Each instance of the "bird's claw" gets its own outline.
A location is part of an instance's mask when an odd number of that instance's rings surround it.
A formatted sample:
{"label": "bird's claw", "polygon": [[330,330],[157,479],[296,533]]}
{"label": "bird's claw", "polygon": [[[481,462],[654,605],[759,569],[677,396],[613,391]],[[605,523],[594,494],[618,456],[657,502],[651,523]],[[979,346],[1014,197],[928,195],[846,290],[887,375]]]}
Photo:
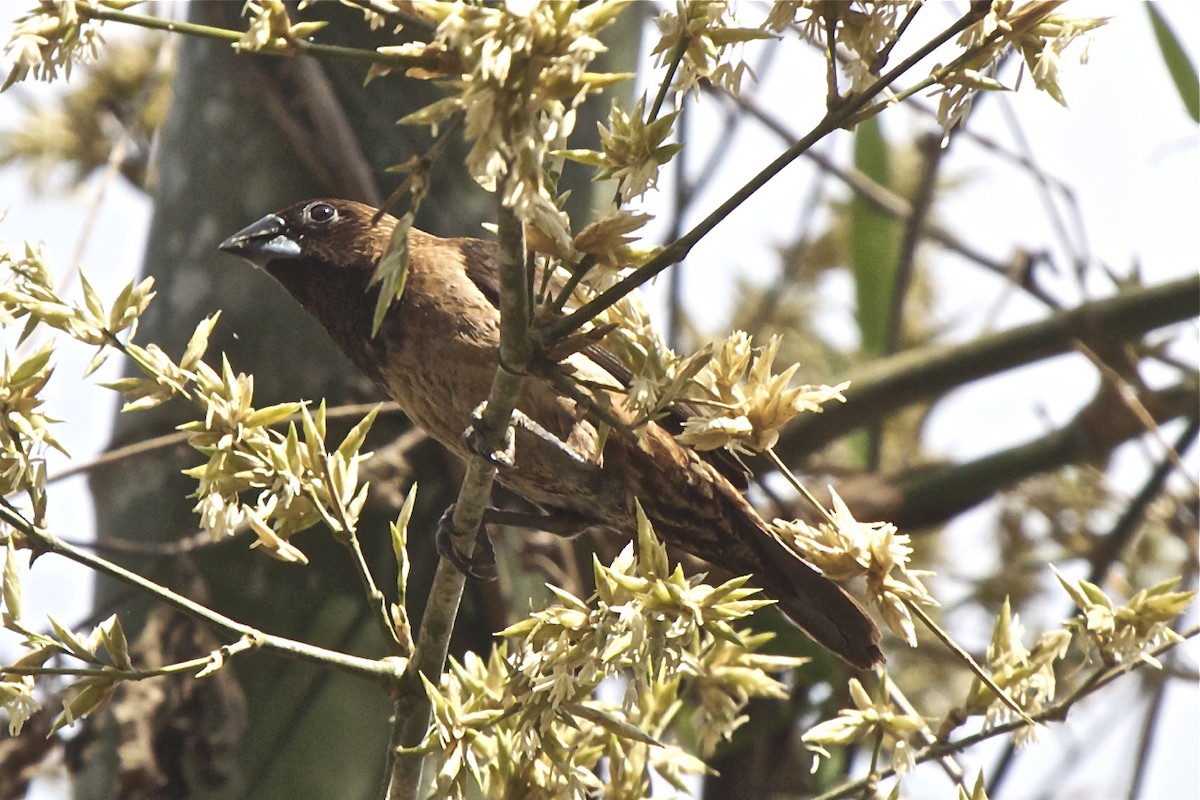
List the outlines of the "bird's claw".
{"label": "bird's claw", "polygon": [[476,580],[491,581],[497,578],[495,553],[485,528],[482,523],[476,533],[476,554],[466,555],[456,547],[456,530],[452,519],[455,506],[452,503],[442,515],[437,525],[435,540],[438,552],[465,576]]}
{"label": "bird's claw", "polygon": [[504,441],[499,449],[491,449],[484,443],[478,427],[482,422],[482,414],[486,406],[486,402],[476,407],[472,412],[471,417],[472,421],[463,434],[464,441],[469,451],[483,458],[498,469],[505,469],[513,467],[515,463],[515,435],[513,426],[509,423],[504,432]]}

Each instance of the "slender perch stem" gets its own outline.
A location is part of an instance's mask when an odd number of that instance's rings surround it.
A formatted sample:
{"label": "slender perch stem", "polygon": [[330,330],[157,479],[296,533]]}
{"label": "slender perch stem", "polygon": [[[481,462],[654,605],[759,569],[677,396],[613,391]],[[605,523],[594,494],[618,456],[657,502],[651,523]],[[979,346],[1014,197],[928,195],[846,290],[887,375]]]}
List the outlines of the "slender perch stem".
{"label": "slender perch stem", "polygon": [[[428,728],[433,710],[421,683],[421,675],[436,684],[443,671],[466,577],[444,558],[439,561],[421,625],[416,652],[395,705],[393,736],[385,797],[389,800],[415,800],[420,789],[423,754],[409,750],[420,744]],[[531,307],[526,278],[523,225],[510,208],[499,208],[498,231],[503,260],[500,268],[501,288],[501,328],[500,361],[478,429],[485,452],[501,450],[532,349],[529,334]],[[456,531],[471,533],[467,536],[455,536],[473,553],[476,531],[480,529],[497,468],[480,456],[470,459],[454,510],[453,523]]]}

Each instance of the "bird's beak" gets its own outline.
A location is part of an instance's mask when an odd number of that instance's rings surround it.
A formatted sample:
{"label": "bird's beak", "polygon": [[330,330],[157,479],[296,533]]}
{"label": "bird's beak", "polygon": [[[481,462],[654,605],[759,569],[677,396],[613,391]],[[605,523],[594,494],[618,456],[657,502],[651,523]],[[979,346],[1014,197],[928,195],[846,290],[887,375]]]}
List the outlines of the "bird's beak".
{"label": "bird's beak", "polygon": [[265,268],[268,262],[278,259],[294,259],[302,255],[299,243],[287,234],[286,224],[282,218],[275,214],[270,214],[224,240],[219,246],[220,250],[243,258],[260,268]]}

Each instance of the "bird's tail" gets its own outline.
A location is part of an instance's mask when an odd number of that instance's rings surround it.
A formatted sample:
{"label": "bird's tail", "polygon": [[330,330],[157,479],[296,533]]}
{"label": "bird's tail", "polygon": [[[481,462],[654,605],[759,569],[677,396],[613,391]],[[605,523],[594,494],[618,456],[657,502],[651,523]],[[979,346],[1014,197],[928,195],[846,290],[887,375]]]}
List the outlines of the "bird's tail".
{"label": "bird's tail", "polygon": [[777,601],[781,611],[813,639],[854,666],[866,669],[884,660],[879,646],[880,632],[861,604],[838,585],[822,575],[794,556],[778,543],[772,542],[779,553],[772,558],[773,569],[759,569],[754,575],[768,596]]}
{"label": "bird's tail", "polygon": [[765,593],[777,602],[781,611],[814,640],[854,666],[867,669],[884,660],[879,644],[880,632],[860,602],[835,583],[802,561],[765,529],[765,523],[747,506],[744,513],[736,516],[739,536],[758,554],[752,576]]}

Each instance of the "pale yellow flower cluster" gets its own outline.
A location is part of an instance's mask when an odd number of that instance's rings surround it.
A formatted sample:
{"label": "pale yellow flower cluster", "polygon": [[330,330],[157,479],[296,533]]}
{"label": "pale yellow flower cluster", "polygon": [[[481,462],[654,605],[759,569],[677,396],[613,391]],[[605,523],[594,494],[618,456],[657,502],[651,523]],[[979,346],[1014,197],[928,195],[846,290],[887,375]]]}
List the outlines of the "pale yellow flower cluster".
{"label": "pale yellow flower cluster", "polygon": [[[981,18],[966,28],[957,39],[958,54],[946,54],[934,67],[939,103],[936,117],[947,131],[965,115],[977,90],[1007,90],[995,77],[995,68],[1002,55],[1013,50],[1020,54],[1037,88],[1050,94],[1060,104],[1067,105],[1058,79],[1064,51],[1083,36],[1106,22],[1106,18],[1069,16],[1058,11],[1066,0],[1034,0],[1020,4],[1012,0],[995,0]],[[772,4],[762,29],[779,33],[793,27],[808,41],[827,48],[830,29],[835,31],[840,70],[850,79],[849,95],[863,90],[877,80],[886,61],[879,56],[891,51],[918,2],[873,2],[869,0],[829,3],[822,0],[782,0]],[[1086,45],[1079,58],[1086,61]]]}
{"label": "pale yellow flower cluster", "polygon": [[465,116],[465,136],[473,144],[465,163],[480,187],[498,193],[502,203],[564,251],[570,251],[571,238],[568,220],[557,204],[553,186],[543,170],[551,151],[563,149],[575,122],[574,108],[589,94],[623,76],[588,74],[587,67],[605,48],[596,36],[622,9],[625,3],[596,3],[581,7],[578,3],[527,0],[491,6],[456,3],[414,2],[411,9],[438,23],[432,43],[381,48],[381,52],[406,54],[440,52],[448,55],[440,71],[425,73],[426,77],[450,78],[446,85],[454,94],[403,119],[406,123],[435,125],[461,110]]}
{"label": "pale yellow flower cluster", "polygon": [[775,445],[781,428],[801,412],[819,412],[825,403],[846,400],[841,393],[848,385],[791,386],[791,381],[799,365],[793,365],[776,374],[771,370],[782,340],[774,335],[756,352],[750,335],[736,331],[716,348],[711,358],[699,369],[681,394],[681,398],[695,405],[699,413],[685,422],[683,431],[678,438],[698,450],[710,450],[724,447],[734,452],[749,453],[765,451]]}
{"label": "pale yellow flower cluster", "polygon": [[2,89],[16,82],[24,80],[31,74],[37,79],[51,81],[57,78],[60,70],[69,79],[73,64],[90,62],[96,58],[102,39],[95,24],[87,21],[82,14],[94,6],[123,8],[133,4],[124,0],[103,0],[93,3],[76,0],[40,0],[35,9],[18,18],[4,47],[5,58],[13,64]]}
{"label": "pale yellow flower cluster", "polygon": [[[1045,631],[1039,635],[1031,649],[1023,641],[1024,630],[1017,615],[1013,614],[1007,598],[996,620],[987,653],[986,668],[992,681],[1029,715],[1038,713],[1054,699],[1057,687],[1056,664],[1066,653],[1071,641],[1070,632],[1060,629]],[[985,715],[985,725],[990,727],[1012,720],[1016,713],[977,677],[973,682],[964,706],[966,714]],[[1015,733],[1016,742],[1023,744],[1031,740],[1037,729],[1031,726],[1024,726]]]}
{"label": "pale yellow flower cluster", "polygon": [[807,41],[826,47],[830,22],[835,26],[837,46],[844,49],[845,58],[840,59],[841,68],[851,82],[849,89],[851,93],[864,89],[880,77],[875,66],[878,54],[896,38],[901,24],[915,4],[911,0],[907,2],[871,2],[867,0],[848,2],[828,3],[823,0],[790,0],[772,3],[762,28],[779,33],[795,26]]}
{"label": "pale yellow flower cluster", "polygon": [[865,577],[867,598],[880,609],[888,626],[911,646],[916,646],[916,635],[908,604],[938,605],[921,580],[932,573],[908,568],[912,551],[909,535],[899,533],[894,524],[883,522],[862,523],[856,520],[842,499],[831,489],[833,507],[828,514],[833,523],[823,522],[815,526],[800,520],[774,520],[773,526],[780,539],[793,548],[806,560],[833,580],[843,581]]}
{"label": "pale yellow flower cluster", "polygon": [[[661,416],[667,407],[684,401],[694,413],[685,423],[677,439],[700,451],[724,448],[736,453],[755,453],[767,450],[778,441],[779,430],[800,413],[819,413],[827,402],[846,402],[842,392],[849,384],[791,386],[798,364],[773,374],[772,368],[782,340],[774,335],[759,349],[747,333],[737,330],[720,343],[707,345],[685,357],[677,356],[662,340],[635,292],[597,316],[593,324],[617,326],[605,336],[605,344],[633,373],[626,394],[627,404],[638,416],[638,425]],[[593,272],[590,280],[576,289],[576,302],[585,302],[621,277],[621,272]]]}
{"label": "pale yellow flower cluster", "polygon": [[[107,310],[86,278],[80,275],[84,298],[83,305],[72,305],[62,300],[53,288],[52,277],[39,248],[26,244],[23,255],[16,254],[6,243],[0,243],[0,268],[9,278],[0,289],[0,326],[6,327],[25,319],[22,340],[40,323],[59,330],[84,343],[102,348],[88,367],[88,374],[101,365],[105,356],[104,346],[114,341],[116,335],[127,331],[132,336],[138,318],[153,297],[151,279],[128,286]],[[43,402],[40,394],[52,375],[53,343],[48,341],[32,354],[19,360],[6,353],[0,380],[0,409],[5,413],[0,428],[0,493],[7,496],[17,493],[26,494],[32,502],[35,519],[41,521],[45,476],[44,451],[48,446],[67,454],[52,432],[53,421],[40,410]]]}
{"label": "pale yellow flower cluster", "polygon": [[814,773],[818,767],[821,757],[829,757],[828,745],[844,746],[868,739],[879,739],[883,746],[891,750],[891,765],[901,774],[915,766],[912,738],[927,724],[922,717],[897,711],[889,696],[888,679],[885,673],[881,680],[875,698],[870,695],[856,677],[849,680],[849,689],[854,708],[840,710],[837,717],[818,724],[802,735],[802,743],[817,755],[813,765]]}
{"label": "pale yellow flower cluster", "polygon": [[[287,541],[292,534],[324,519],[336,535],[353,531],[366,496],[366,487],[358,484],[358,465],[368,455],[358,452],[375,414],[361,421],[333,453],[326,452],[324,408],[312,415],[299,403],[285,403],[265,408],[253,407],[253,378],[235,372],[226,360],[217,372],[203,360],[217,316],[200,321],[178,363],[156,345],[140,346],[131,342],[139,318],[154,297],[152,278],[128,285],[108,307],[82,276],[83,304],[74,305],[60,298],[38,250],[27,246],[24,258],[16,258],[7,247],[0,249],[0,265],[9,271],[10,281],[0,289],[0,324],[27,319],[26,333],[38,325],[50,326],[85,344],[100,348],[87,370],[94,371],[114,348],[122,351],[144,374],[121,378],[104,385],[124,395],[126,411],[150,408],[178,397],[190,400],[201,410],[201,418],[180,427],[192,434],[188,442],[207,458],[207,462],[184,473],[199,480],[196,509],[203,528],[218,538],[247,523],[258,536],[257,544],[279,559],[304,562],[305,555]],[[0,406],[8,413],[0,429],[0,475],[5,479],[4,494],[22,490],[31,495],[37,513],[44,475],[41,452],[47,446],[62,448],[50,433],[49,420],[38,410],[41,401],[36,395],[50,377],[50,345],[20,362],[6,361],[0,386]],[[300,412],[303,431],[292,426],[283,434],[269,428]],[[241,499],[244,492],[256,493],[252,503]]]}
{"label": "pale yellow flower cluster", "polygon": [[255,51],[287,50],[293,47],[295,43],[311,35],[329,23],[322,21],[292,23],[283,0],[247,0],[243,8],[243,15],[250,17],[247,29],[235,47],[242,50]]}
{"label": "pale yellow flower cluster", "polygon": [[[8,728],[9,734],[14,737],[20,734],[25,722],[42,707],[35,695],[36,684],[33,675],[6,675],[0,678],[0,708],[4,709],[9,721]],[[15,662],[14,666],[36,666],[22,661]]]}
{"label": "pale yellow flower cluster", "polygon": [[[227,365],[218,383],[212,380],[216,373],[201,378],[205,405],[228,413],[215,413],[181,427],[193,432],[188,444],[209,458],[206,463],[184,471],[198,482],[196,512],[200,515],[201,526],[215,538],[233,533],[240,525],[247,524],[257,537],[255,544],[280,560],[307,563],[307,557],[288,540],[292,535],[323,520],[335,535],[348,535],[355,531],[369,488],[358,481],[359,464],[370,455],[358,451],[374,417],[374,412],[355,427],[335,452],[326,453],[324,404],[313,415],[300,403],[287,403],[256,410],[249,404],[253,383],[247,376],[233,374]],[[299,411],[302,418],[302,434],[292,423],[284,434],[266,428]],[[245,492],[254,493],[252,503],[241,498]]]}
{"label": "pale yellow flower cluster", "polygon": [[635,105],[631,113],[626,113],[614,102],[610,114],[609,126],[598,125],[602,150],[597,164],[600,168],[595,179],[615,179],[618,183],[618,194],[623,202],[639,197],[652,188],[656,188],[659,170],[683,147],[681,143],[665,143],[671,134],[678,111],[663,115],[648,124],[645,120],[644,96]]}
{"label": "pale yellow flower cluster", "polygon": [[1170,626],[1195,597],[1196,591],[1173,591],[1180,579],[1174,578],[1135,593],[1125,605],[1117,605],[1098,586],[1085,580],[1071,580],[1054,570],[1059,581],[1083,614],[1082,618],[1070,621],[1069,626],[1079,630],[1104,663],[1117,664],[1142,661],[1160,669],[1162,665],[1147,651],[1161,644],[1183,640]]}
{"label": "pale yellow flower cluster", "polygon": [[[965,114],[977,89],[1005,89],[991,76],[995,65],[1003,54],[1013,48],[1020,54],[1038,89],[1047,93],[1063,106],[1067,105],[1058,79],[1063,52],[1084,35],[1106,23],[1107,17],[1074,17],[1056,12],[1065,0],[1037,0],[1019,5],[1013,0],[997,0],[983,19],[966,29],[957,41],[969,55],[965,63],[944,77],[937,114],[940,122],[948,130]],[[1086,61],[1086,46],[1078,57],[1081,62]]]}
{"label": "pale yellow flower cluster", "polygon": [[752,40],[773,38],[761,29],[740,27],[735,16],[736,3],[705,0],[687,0],[672,8],[668,7],[656,20],[661,36],[653,51],[659,66],[669,65],[678,51],[683,50],[679,68],[674,84],[676,90],[682,92],[697,90],[702,80],[706,80],[733,94],[738,94],[744,76],[754,74],[747,63],[739,57],[740,45]]}
{"label": "pale yellow flower cluster", "polygon": [[[437,760],[435,792],[439,797],[518,796],[526,798],[583,798],[620,790],[622,796],[649,796],[648,768],[681,790],[685,776],[705,773],[703,758],[745,721],[742,710],[751,697],[786,697],[786,688],[771,675],[796,667],[802,660],[770,656],[757,652],[771,637],[735,629],[737,622],[769,601],[754,599],[739,579],[714,588],[669,567],[667,554],[642,516],[637,547],[627,546],[610,567],[595,563],[596,594],[586,602],[555,588],[558,602],[504,631],[505,645],[485,659],[470,655],[446,674],[440,686],[425,683],[434,707],[434,729],[422,747],[432,750]],[[683,694],[698,698],[690,720],[678,720]],[[613,693],[597,689],[605,679],[615,680]],[[608,770],[595,769],[604,760]]]}
{"label": "pale yellow flower cluster", "polygon": [[5,497],[19,493],[41,498],[45,480],[45,451],[48,446],[66,454],[65,449],[54,436],[52,426],[55,421],[40,410],[44,401],[39,395],[54,370],[49,363],[54,350],[48,343],[27,358],[18,361],[6,352],[0,379],[0,412],[3,416],[3,423],[0,427],[0,493]]}

